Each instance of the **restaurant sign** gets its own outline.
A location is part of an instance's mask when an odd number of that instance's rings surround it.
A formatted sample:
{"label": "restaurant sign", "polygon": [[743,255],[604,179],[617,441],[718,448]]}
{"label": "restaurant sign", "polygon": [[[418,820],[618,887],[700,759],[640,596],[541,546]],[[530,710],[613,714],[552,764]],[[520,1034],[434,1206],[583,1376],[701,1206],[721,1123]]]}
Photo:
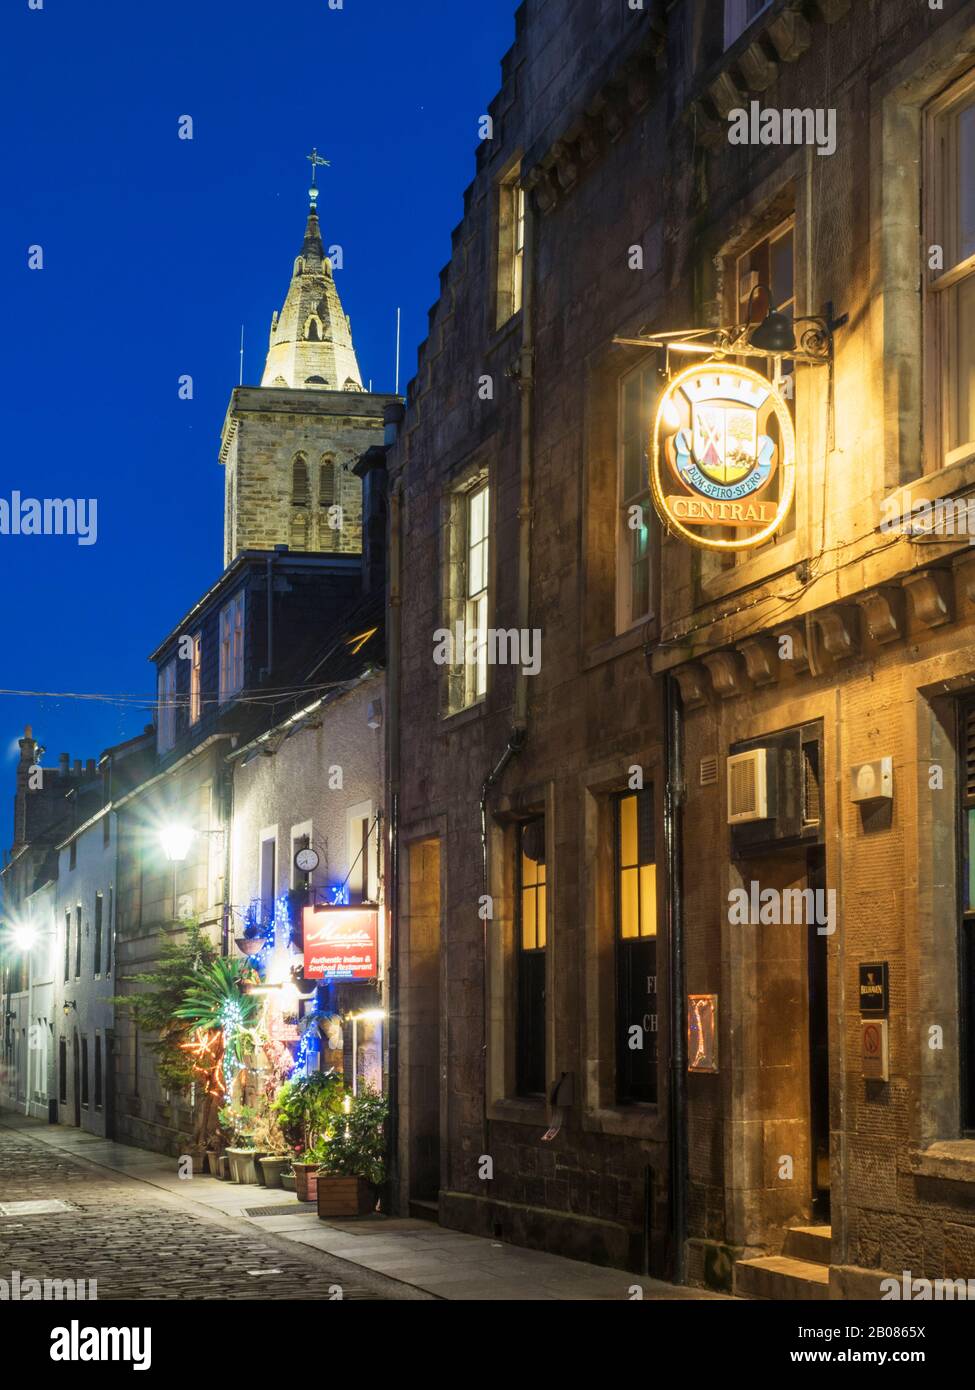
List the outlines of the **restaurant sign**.
{"label": "restaurant sign", "polygon": [[303,913],[304,960],[303,971],[305,979],[341,980],[378,978],[378,908],[336,906],[320,908],[306,907]]}
{"label": "restaurant sign", "polygon": [[[719,550],[744,550],[764,543],[780,528],[791,508],[795,484],[795,435],[788,404],[772,382],[754,369],[729,363],[687,367],[670,381],[659,403],[651,443],[651,490],[656,509],[667,527],[698,547]],[[725,528],[726,535],[714,534],[712,528]]]}

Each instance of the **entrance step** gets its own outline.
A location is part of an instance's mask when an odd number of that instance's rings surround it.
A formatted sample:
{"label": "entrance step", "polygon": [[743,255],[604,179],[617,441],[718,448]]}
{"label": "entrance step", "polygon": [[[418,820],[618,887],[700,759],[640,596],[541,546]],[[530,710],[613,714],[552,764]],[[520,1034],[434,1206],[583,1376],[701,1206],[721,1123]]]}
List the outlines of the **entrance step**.
{"label": "entrance step", "polygon": [[831,1225],[822,1225],[794,1227],[787,1231],[783,1254],[801,1261],[828,1266],[831,1258]]}
{"label": "entrance step", "polygon": [[734,1292],[739,1296],[771,1300],[827,1301],[829,1297],[829,1268],[821,1264],[780,1255],[737,1261],[735,1267]]}
{"label": "entrance step", "polygon": [[439,1219],[439,1209],[437,1200],[429,1200],[412,1198],[409,1202],[409,1216],[415,1219],[422,1219],[437,1223]]}

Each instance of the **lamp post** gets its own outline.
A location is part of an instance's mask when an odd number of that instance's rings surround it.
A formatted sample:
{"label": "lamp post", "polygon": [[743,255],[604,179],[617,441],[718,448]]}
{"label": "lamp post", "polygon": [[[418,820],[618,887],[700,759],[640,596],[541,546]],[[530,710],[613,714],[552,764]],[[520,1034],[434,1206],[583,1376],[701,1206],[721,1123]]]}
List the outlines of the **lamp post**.
{"label": "lamp post", "polygon": [[[29,1116],[30,1110],[31,1078],[31,1045],[33,1005],[32,995],[33,983],[33,949],[38,935],[36,927],[31,922],[15,921],[8,924],[8,936],[14,951],[27,957],[27,1053],[24,1063],[25,1092],[24,1101],[24,1113]],[[9,1001],[11,974],[9,968],[6,973],[8,991],[7,1000]],[[14,1031],[11,1025],[10,1032],[11,1040],[13,1039]],[[4,1007],[9,1009],[9,1003]]]}

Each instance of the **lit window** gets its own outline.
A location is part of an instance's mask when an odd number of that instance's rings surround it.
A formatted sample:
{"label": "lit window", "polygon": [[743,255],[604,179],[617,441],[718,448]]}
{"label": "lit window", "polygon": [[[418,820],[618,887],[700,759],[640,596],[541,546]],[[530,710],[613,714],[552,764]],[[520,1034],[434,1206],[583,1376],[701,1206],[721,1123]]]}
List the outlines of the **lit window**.
{"label": "lit window", "polygon": [[545,1042],[545,968],[547,937],[547,895],[544,817],[537,817],[518,827],[517,836],[518,849],[516,927],[517,987],[517,1033],[516,1056],[518,1093],[522,1095],[544,1094],[546,1089]]}
{"label": "lit window", "polygon": [[525,193],[518,181],[521,174],[517,171],[499,185],[498,224],[498,268],[497,327],[501,327],[522,308],[523,296],[526,204]]}
{"label": "lit window", "polygon": [[198,633],[192,638],[190,681],[189,722],[192,725],[199,721],[201,713],[201,668],[202,634]]}
{"label": "lit window", "polygon": [[640,366],[622,381],[620,400],[618,487],[617,631],[623,632],[649,617],[651,609],[650,495],[647,450],[658,386],[654,366]]}
{"label": "lit window", "polygon": [[652,788],[620,796],[615,800],[616,917],[617,1100],[650,1103],[657,1101],[657,911]]}
{"label": "lit window", "polygon": [[725,48],[729,48],[749,26],[770,4],[772,0],[725,0]]}
{"label": "lit window", "polygon": [[173,658],[161,668],[158,675],[157,740],[157,750],[160,755],[168,752],[175,745],[176,715],[175,695],[176,689],[176,662]]}
{"label": "lit window", "polygon": [[[736,323],[759,324],[773,309],[791,320],[796,313],[794,262],[794,223],[791,219],[762,238],[736,259],[737,308]],[[790,360],[782,360],[781,371],[784,378],[792,374],[794,365]],[[761,359],[743,357],[742,363],[762,371]],[[774,379],[775,359],[768,359],[765,366],[765,374]],[[793,396],[791,383],[787,383],[782,390],[791,403]]]}
{"label": "lit window", "polygon": [[489,490],[486,484],[466,496],[466,590],[464,624],[466,637],[476,632],[476,641],[473,645],[474,662],[465,662],[467,694],[466,704],[485,696],[487,681],[487,627],[489,536]]}
{"label": "lit window", "polygon": [[220,611],[219,700],[224,703],[242,690],[244,681],[244,646],[243,617],[244,595],[240,592]]}
{"label": "lit window", "polygon": [[929,269],[927,309],[929,379],[938,417],[929,433],[930,465],[936,468],[975,454],[975,74],[970,74],[941,97],[929,112],[926,201],[929,232],[925,243],[941,249],[941,255]]}

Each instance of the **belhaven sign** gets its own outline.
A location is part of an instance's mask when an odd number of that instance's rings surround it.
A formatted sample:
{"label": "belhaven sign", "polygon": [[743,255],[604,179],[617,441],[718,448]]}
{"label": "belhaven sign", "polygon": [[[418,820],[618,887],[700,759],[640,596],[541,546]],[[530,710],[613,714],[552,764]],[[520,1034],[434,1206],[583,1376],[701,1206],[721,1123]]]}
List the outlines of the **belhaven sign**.
{"label": "belhaven sign", "polygon": [[306,979],[375,979],[378,975],[378,909],[365,907],[336,907],[317,908],[305,907],[303,914],[304,960],[303,973]]}
{"label": "belhaven sign", "polygon": [[[653,432],[651,458],[651,490],[655,507],[666,525],[692,544],[706,549],[743,550],[762,544],[779,529],[791,509],[795,483],[795,434],[788,405],[772,382],[755,370],[728,362],[688,367],[671,380],[659,403]],[[744,534],[708,535],[705,528],[735,528]]]}

